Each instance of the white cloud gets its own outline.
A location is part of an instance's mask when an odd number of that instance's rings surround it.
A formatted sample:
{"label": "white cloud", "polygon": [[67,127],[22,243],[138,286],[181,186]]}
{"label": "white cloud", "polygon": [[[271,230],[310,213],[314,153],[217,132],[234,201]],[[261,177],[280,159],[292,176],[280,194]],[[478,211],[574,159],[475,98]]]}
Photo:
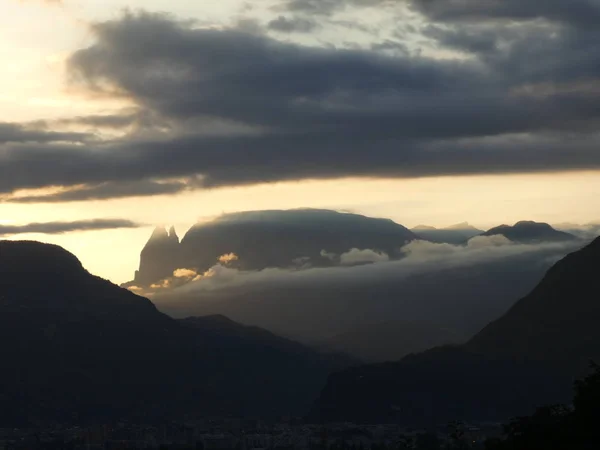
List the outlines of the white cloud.
{"label": "white cloud", "polygon": [[584,241],[535,245],[518,244],[495,238],[477,239],[474,244],[462,246],[415,241],[404,247],[405,257],[398,260],[382,261],[372,264],[296,269],[267,269],[259,271],[243,271],[218,264],[194,280],[174,289],[162,289],[153,296],[153,300],[162,311],[177,317],[220,313],[236,320],[300,338],[321,338],[341,332],[358,324],[398,320],[432,321],[454,327],[467,334],[475,332],[498,316],[533,288],[553,262],[584,245]]}
{"label": "white cloud", "polygon": [[[466,246],[433,243],[426,241],[414,241],[401,248],[406,257],[398,260],[390,260],[387,255],[370,250],[353,250],[342,255],[347,265],[325,268],[308,267],[302,270],[294,270],[270,268],[259,271],[243,271],[217,264],[192,282],[178,288],[178,293],[187,293],[195,291],[212,290],[271,285],[289,285],[300,286],[304,284],[323,285],[341,283],[352,285],[375,281],[397,280],[417,274],[429,273],[454,268],[480,265],[515,257],[528,255],[535,259],[539,256],[540,261],[553,261],[582,246],[582,242],[567,243],[529,244],[516,244],[502,236],[477,237]],[[355,265],[359,262],[377,262],[377,264]],[[323,253],[334,257],[338,255]]]}
{"label": "white cloud", "polygon": [[390,260],[389,256],[385,253],[369,249],[360,250],[356,248],[352,248],[349,252],[343,253],[340,257],[340,261],[341,265],[348,266],[368,263],[372,263],[385,262]]}
{"label": "white cloud", "polygon": [[334,261],[337,259],[337,255],[336,254],[331,252],[327,252],[326,250],[321,250],[320,255],[324,258]]}
{"label": "white cloud", "polygon": [[234,261],[240,260],[239,259],[239,257],[234,253],[231,253],[222,255],[218,258],[218,262],[222,264],[228,264]]}
{"label": "white cloud", "polygon": [[192,279],[196,277],[198,275],[195,270],[190,269],[180,268],[181,269],[176,269],[173,273],[174,278],[179,278]]}

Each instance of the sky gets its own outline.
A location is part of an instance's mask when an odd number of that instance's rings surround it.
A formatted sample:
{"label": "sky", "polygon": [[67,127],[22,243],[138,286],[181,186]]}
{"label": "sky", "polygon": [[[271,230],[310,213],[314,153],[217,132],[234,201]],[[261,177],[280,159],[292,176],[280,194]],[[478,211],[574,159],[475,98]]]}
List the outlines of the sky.
{"label": "sky", "polygon": [[273,208],[323,207],[391,218],[408,227],[424,224],[442,226],[467,221],[482,228],[524,220],[585,223],[600,220],[600,141],[598,124],[600,97],[600,2],[596,0],[313,0],[227,0],[196,2],[173,0],[0,0],[0,56],[3,61],[0,84],[0,234],[9,239],[31,239],[60,244],[76,254],[90,271],[119,283],[130,280],[139,261],[139,252],[156,224],[175,225],[181,236],[197,220],[208,220],[225,212]]}

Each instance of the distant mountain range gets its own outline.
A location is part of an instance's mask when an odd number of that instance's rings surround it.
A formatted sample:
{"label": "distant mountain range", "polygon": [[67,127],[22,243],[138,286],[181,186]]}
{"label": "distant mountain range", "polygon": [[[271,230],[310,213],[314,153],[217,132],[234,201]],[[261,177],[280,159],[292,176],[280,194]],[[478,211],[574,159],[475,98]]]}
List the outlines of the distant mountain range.
{"label": "distant mountain range", "polygon": [[193,269],[201,273],[216,264],[222,255],[234,254],[237,259],[232,265],[242,270],[259,270],[270,267],[281,268],[296,268],[308,264],[313,267],[326,267],[338,264],[340,255],[353,249],[382,252],[393,258],[400,255],[400,248],[408,242],[417,239],[416,235],[406,228],[388,219],[379,219],[327,210],[306,209],[284,211],[272,210],[226,214],[210,222],[194,225],[180,242],[174,230],[167,231],[163,228],[157,228],[141,253],[140,267],[131,285],[146,286],[173,275],[174,270],[181,268]]}
{"label": "distant mountain range", "polygon": [[398,362],[363,366],[333,374],[315,407],[313,417],[323,420],[398,421],[423,424],[442,423],[448,420],[501,420],[531,412],[535,406],[568,401],[572,381],[584,371],[589,361],[600,359],[600,303],[598,299],[598,268],[600,264],[600,237],[586,247],[565,257],[553,266],[533,291],[518,302],[503,316],[489,325],[462,346],[442,347],[407,357]]}
{"label": "distant mountain range", "polygon": [[175,320],[159,312],[150,301],[88,273],[74,256],[59,247],[32,242],[0,241],[0,351],[3,367],[0,373],[0,422],[3,426],[122,420],[135,420],[145,423],[155,420],[211,415],[228,415],[273,417],[280,414],[302,414],[317,394],[331,370],[352,363],[349,358],[321,353],[258,328],[240,325],[220,316]]}
{"label": "distant mountain range", "polygon": [[390,220],[328,210],[311,209],[255,211],[227,214],[211,221],[194,225],[180,241],[173,227],[168,231],[163,227],[157,227],[141,252],[139,269],[131,282],[125,283],[123,287],[135,286],[145,288],[172,276],[176,269],[193,269],[200,274],[217,264],[223,255],[230,255],[227,266],[246,271],[255,271],[267,268],[299,269],[309,267],[327,267],[356,264],[356,262],[345,264],[342,255],[352,251],[370,251],[390,259],[397,259],[403,256],[402,247],[409,242],[420,239],[436,243],[447,243],[455,245],[465,245],[469,239],[478,236],[503,235],[514,242],[525,243],[562,242],[575,239],[573,235],[555,230],[549,224],[526,221],[519,222],[513,226],[502,225],[486,231],[480,230],[465,222],[442,229],[421,225],[411,230]]}
{"label": "distant mountain range", "polygon": [[562,242],[578,239],[574,235],[561,231],[556,230],[548,224],[531,221],[521,221],[512,226],[506,225],[500,225],[489,230],[482,234],[482,236],[488,236],[501,235],[514,242],[521,243]]}
{"label": "distant mountain range", "polygon": [[[419,227],[411,231],[391,221],[326,210],[305,209],[285,211],[259,211],[225,215],[215,220],[192,227],[180,243],[174,229],[157,228],[142,252],[140,268],[134,281],[123,286],[140,288],[134,292],[147,292],[162,311],[174,317],[223,314],[243,323],[256,325],[303,342],[344,350],[359,358],[371,361],[395,359],[437,345],[462,342],[509,308],[515,300],[529,291],[554,261],[582,244],[577,241],[566,241],[565,247],[527,253],[494,251],[495,257],[470,262],[469,237],[486,233],[464,222],[435,232],[444,232],[428,239],[437,242],[454,242],[455,248],[416,245],[416,251],[423,247],[430,252],[453,252],[454,257],[407,257],[406,244],[431,231],[431,227]],[[554,238],[556,233],[548,224],[534,224],[535,230],[542,230],[535,243]],[[174,277],[175,269],[191,269],[189,278]],[[370,262],[385,262],[376,267],[354,266]],[[361,342],[361,337],[380,343],[372,347]],[[208,269],[208,277],[196,283],[192,279],[200,279]],[[211,281],[214,288],[204,289]],[[407,265],[394,265],[403,260]]]}
{"label": "distant mountain range", "polygon": [[410,230],[412,231],[421,238],[428,241],[438,243],[463,244],[471,238],[484,233],[484,230],[477,229],[466,222],[440,229],[433,227],[424,225],[420,225]]}
{"label": "distant mountain range", "polygon": [[445,228],[439,229],[424,225],[419,225],[411,230],[422,239],[437,243],[445,243],[459,245],[465,244],[469,240],[478,236],[490,236],[501,235],[514,242],[531,244],[549,242],[563,242],[578,239],[575,235],[554,229],[550,224],[531,221],[520,221],[512,226],[506,225],[497,226],[485,231],[473,227],[466,222]]}

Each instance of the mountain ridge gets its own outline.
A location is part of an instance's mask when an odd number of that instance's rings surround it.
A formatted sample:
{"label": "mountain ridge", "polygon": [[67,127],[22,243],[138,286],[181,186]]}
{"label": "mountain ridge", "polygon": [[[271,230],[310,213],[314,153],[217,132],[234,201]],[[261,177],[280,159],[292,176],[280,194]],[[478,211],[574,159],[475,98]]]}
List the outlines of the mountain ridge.
{"label": "mountain ridge", "polygon": [[600,263],[600,237],[589,245],[568,255],[550,268],[540,283],[500,318],[492,322],[462,346],[440,347],[406,357],[397,362],[361,366],[332,374],[313,411],[313,417],[325,420],[387,421],[415,422],[420,425],[455,420],[504,420],[519,415],[528,414],[539,405],[569,401],[571,382],[584,372],[590,359],[600,358],[600,332],[596,325],[600,317],[600,304],[597,300],[597,268]]}
{"label": "mountain ridge", "polygon": [[307,264],[316,267],[328,267],[339,263],[332,255],[338,256],[353,249],[380,251],[391,257],[401,257],[400,249],[405,243],[417,239],[416,235],[405,227],[389,219],[373,218],[362,215],[322,209],[306,209],[250,211],[223,215],[211,221],[196,224],[187,231],[179,243],[162,227],[157,228],[141,252],[139,269],[135,274],[133,281],[122,286],[149,286],[173,275],[176,269],[193,269],[201,273],[216,265],[220,256],[234,254],[237,258],[231,265],[242,270],[261,270],[267,268],[291,268]]}
{"label": "mountain ridge", "polygon": [[563,242],[577,239],[577,237],[571,234],[557,230],[547,223],[531,221],[532,220],[522,220],[511,226],[505,224],[492,228],[481,234],[481,236],[488,236],[501,235],[514,242],[523,243],[556,242]]}
{"label": "mountain ridge", "polygon": [[277,415],[303,413],[317,394],[330,370],[351,364],[353,360],[341,355],[327,355],[255,327],[246,327],[222,317],[193,318],[184,323],[159,312],[152,302],[89,273],[75,256],[59,247],[34,242],[0,241],[0,352],[3,356],[4,370],[0,372],[0,423],[20,426],[44,423],[88,423],[121,420],[153,421],[186,416],[224,415],[273,417]]}

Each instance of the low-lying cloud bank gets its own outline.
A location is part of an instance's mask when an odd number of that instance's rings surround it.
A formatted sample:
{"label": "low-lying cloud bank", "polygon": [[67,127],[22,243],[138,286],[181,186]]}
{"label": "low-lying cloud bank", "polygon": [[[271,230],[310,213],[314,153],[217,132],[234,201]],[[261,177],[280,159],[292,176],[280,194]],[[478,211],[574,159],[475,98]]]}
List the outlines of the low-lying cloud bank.
{"label": "low-lying cloud bank", "polygon": [[[388,261],[386,255],[369,250],[353,250],[345,254],[346,261],[356,262],[362,258],[361,264],[326,268],[311,268],[306,265],[300,270],[271,269],[249,272],[218,264],[202,274],[188,273],[174,285],[171,281],[157,291],[148,293],[163,312],[179,317],[218,313],[226,314],[236,320],[258,325],[280,332],[312,339],[335,334],[356,325],[394,319],[443,322],[462,331],[474,332],[501,314],[519,298],[533,288],[550,266],[568,253],[584,245],[586,241],[534,245],[516,244],[501,236],[474,238],[465,246],[415,241],[403,247],[404,259]],[[374,257],[371,264],[364,264],[364,256]]]}

